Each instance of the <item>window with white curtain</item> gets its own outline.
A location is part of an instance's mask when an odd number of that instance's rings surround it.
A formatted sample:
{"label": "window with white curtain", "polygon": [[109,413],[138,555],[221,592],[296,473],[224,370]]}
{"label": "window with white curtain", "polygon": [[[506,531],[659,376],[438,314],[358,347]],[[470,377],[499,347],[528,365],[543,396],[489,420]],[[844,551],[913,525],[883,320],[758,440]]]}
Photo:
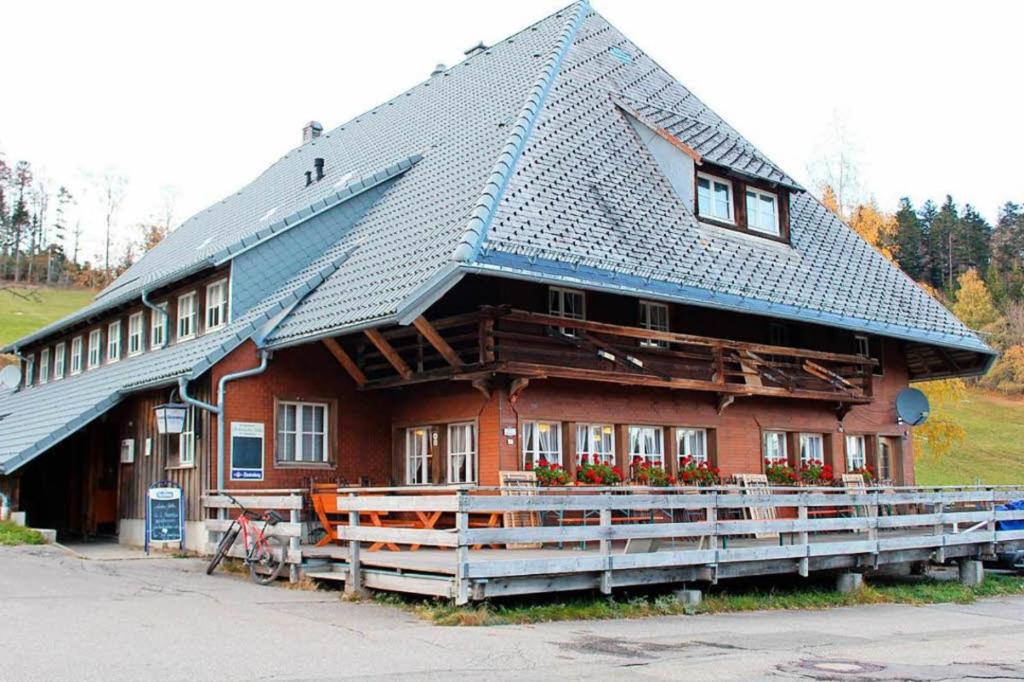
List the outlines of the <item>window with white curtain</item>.
{"label": "window with white curtain", "polygon": [[786,433],[778,431],[766,431],[763,435],[763,441],[764,459],[773,464],[786,464],[788,461],[787,442]]}
{"label": "window with white curtain", "polygon": [[477,479],[477,452],[475,428],[475,423],[449,424],[448,429],[448,436],[447,440],[448,450],[447,475],[448,483],[475,483]]}
{"label": "window with white curtain", "polygon": [[179,466],[186,467],[195,465],[195,430],[196,410],[195,406],[190,405],[187,409],[182,431],[179,435]]}
{"label": "window with white curtain", "polygon": [[577,462],[581,462],[584,454],[588,455],[588,462],[605,464],[610,466],[615,464],[615,452],[614,429],[611,424],[578,424],[576,428],[576,448]]}
{"label": "window with white curtain", "polygon": [[862,469],[866,467],[866,440],[864,436],[860,435],[848,435],[846,438],[846,458],[847,470],[852,472],[858,469]]}
{"label": "window with white curtain", "polygon": [[799,438],[800,448],[800,460],[801,464],[805,464],[816,461],[824,462],[824,440],[822,434],[802,433]]}
{"label": "window with white curtain", "polygon": [[99,367],[102,359],[102,332],[98,328],[90,332],[89,337],[88,350],[87,369],[93,369]]}
{"label": "window with white curtain", "polygon": [[430,440],[432,431],[426,426],[406,429],[406,485],[419,485],[431,483],[432,453]]}
{"label": "window with white curtain", "polygon": [[277,427],[277,460],[283,462],[307,462],[318,463],[327,461],[329,452],[328,443],[328,405],[321,403],[287,402],[278,402]]}
{"label": "window with white curtain", "polygon": [[523,424],[522,443],[524,468],[536,466],[542,458],[550,463],[562,464],[561,423],[554,422],[528,421]]}
{"label": "window with white curtain", "polygon": [[[669,332],[669,310],[666,304],[648,301],[639,301],[639,323],[642,328],[658,331]],[[640,345],[646,347],[656,347],[665,348],[669,345],[667,341],[655,339],[641,339]]]}
{"label": "window with white curtain", "polygon": [[178,341],[190,339],[197,334],[196,292],[192,292],[178,297],[177,322],[178,320],[177,337]]}
{"label": "window with white curtain", "polygon": [[157,310],[151,310],[151,324],[150,347],[155,350],[163,347],[167,341],[168,331],[168,303],[164,302],[156,306]]}
{"label": "window with white curtain", "polygon": [[228,319],[228,281],[224,279],[209,285],[206,291],[206,330],[216,329],[227,323]]}
{"label": "window with white curtain", "polygon": [[137,355],[143,352],[144,316],[142,312],[133,313],[129,318],[128,327],[128,347],[127,351],[129,356]]}
{"label": "window with white curtain", "polygon": [[676,428],[678,455],[680,458],[687,456],[691,457],[695,463],[707,462],[708,458],[707,449],[707,433],[705,429],[689,428]]}
{"label": "window with white curtain", "polygon": [[35,359],[35,355],[30,355],[25,360],[25,369],[24,384],[27,388],[32,385],[34,381]]}
{"label": "window with white curtain", "polygon": [[652,426],[629,426],[630,462],[634,461],[638,456],[647,464],[655,466],[664,467],[664,443],[662,427]]}
{"label": "window with white curtain", "polygon": [[38,376],[38,383],[42,385],[48,383],[50,376],[50,348],[44,348],[40,353]]}
{"label": "window with white curtain", "polygon": [[112,322],[108,327],[107,344],[107,363],[117,362],[121,356],[121,321]]}
{"label": "window with white curtain", "polygon": [[65,361],[66,347],[65,342],[61,342],[56,345],[54,351],[54,359],[53,380],[63,379],[65,372]]}
{"label": "window with white curtain", "polygon": [[83,337],[80,336],[73,338],[71,346],[70,374],[75,375],[81,373],[83,366]]}

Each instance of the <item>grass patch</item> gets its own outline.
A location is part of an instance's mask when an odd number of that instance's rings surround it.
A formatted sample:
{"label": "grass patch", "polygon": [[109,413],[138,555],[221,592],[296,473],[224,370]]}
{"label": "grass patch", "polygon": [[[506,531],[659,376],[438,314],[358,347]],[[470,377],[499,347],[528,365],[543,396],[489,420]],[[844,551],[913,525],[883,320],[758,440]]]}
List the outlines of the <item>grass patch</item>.
{"label": "grass patch", "polygon": [[5,345],[50,323],[82,307],[92,301],[96,292],[91,290],[67,288],[49,288],[42,287],[0,291],[0,345]]}
{"label": "grass patch", "polygon": [[966,441],[954,453],[939,459],[920,452],[915,466],[917,483],[923,485],[965,485],[980,482],[986,484],[1020,484],[1024,479],[1024,400],[971,389],[963,402],[951,411],[951,415],[960,420],[966,430]]}
{"label": "grass patch", "polygon": [[4,521],[0,521],[0,545],[6,545],[10,546],[27,544],[34,545],[43,544],[44,540],[41,534],[34,530],[20,526],[10,522]]}
{"label": "grass patch", "polygon": [[611,599],[592,595],[557,599],[546,597],[510,600],[459,608],[447,601],[427,600],[390,594],[378,594],[374,599],[377,603],[398,607],[436,625],[485,626],[576,620],[597,620],[677,615],[688,615],[766,610],[819,609],[872,604],[898,604],[971,603],[980,598],[1015,595],[1024,596],[1024,578],[991,574],[979,587],[970,588],[957,582],[932,579],[904,580],[879,580],[855,594],[841,594],[823,584],[809,584],[805,581],[780,586],[724,589],[706,595],[697,608],[684,607],[673,595],[665,593],[644,594],[622,599]]}

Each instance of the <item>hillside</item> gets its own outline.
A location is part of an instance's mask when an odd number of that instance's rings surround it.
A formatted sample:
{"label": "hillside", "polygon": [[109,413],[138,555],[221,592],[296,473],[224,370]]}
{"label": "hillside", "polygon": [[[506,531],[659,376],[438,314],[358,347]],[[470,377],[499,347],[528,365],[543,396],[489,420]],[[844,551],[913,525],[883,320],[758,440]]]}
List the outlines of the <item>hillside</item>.
{"label": "hillside", "polygon": [[0,345],[5,345],[89,303],[95,295],[95,291],[83,289],[43,288],[15,289],[11,291],[0,291]]}

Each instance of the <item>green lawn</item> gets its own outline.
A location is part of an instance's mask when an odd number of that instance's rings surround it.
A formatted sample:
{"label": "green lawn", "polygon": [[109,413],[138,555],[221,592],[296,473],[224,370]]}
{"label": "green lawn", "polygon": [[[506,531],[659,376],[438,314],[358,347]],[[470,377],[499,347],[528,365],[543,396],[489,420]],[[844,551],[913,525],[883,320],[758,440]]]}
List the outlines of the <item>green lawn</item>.
{"label": "green lawn", "polygon": [[43,544],[43,536],[34,530],[18,526],[8,521],[0,521],[0,545]]}
{"label": "green lawn", "polygon": [[60,318],[89,303],[95,295],[95,291],[80,289],[48,288],[0,290],[0,346],[9,343],[47,324]]}
{"label": "green lawn", "polygon": [[955,413],[967,431],[966,443],[957,451],[939,460],[924,455],[916,462],[916,476],[918,484],[937,485],[974,484],[978,479],[985,484],[1024,484],[1024,400],[1007,398],[972,390],[962,404],[957,407]]}

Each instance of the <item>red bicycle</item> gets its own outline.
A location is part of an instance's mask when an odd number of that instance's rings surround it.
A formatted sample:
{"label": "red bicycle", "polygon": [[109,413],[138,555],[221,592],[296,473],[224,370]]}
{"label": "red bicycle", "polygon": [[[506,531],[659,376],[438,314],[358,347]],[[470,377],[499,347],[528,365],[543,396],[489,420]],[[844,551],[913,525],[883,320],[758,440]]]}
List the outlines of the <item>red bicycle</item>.
{"label": "red bicycle", "polygon": [[[212,574],[241,534],[245,551],[244,563],[249,567],[251,579],[259,585],[269,585],[280,575],[285,563],[284,559],[287,549],[282,538],[266,534],[266,529],[284,520],[282,516],[272,509],[261,513],[248,510],[233,497],[224,493],[241,511],[221,540],[206,570],[208,575]],[[262,528],[257,526],[258,521],[264,521]]]}

